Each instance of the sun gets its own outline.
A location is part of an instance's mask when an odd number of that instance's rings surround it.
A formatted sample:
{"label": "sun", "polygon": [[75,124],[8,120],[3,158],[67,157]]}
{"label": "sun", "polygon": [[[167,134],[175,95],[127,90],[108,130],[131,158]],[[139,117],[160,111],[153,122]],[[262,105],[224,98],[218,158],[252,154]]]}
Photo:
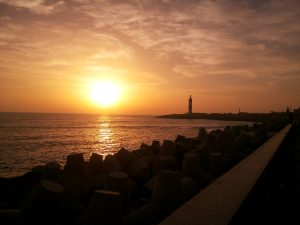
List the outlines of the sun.
{"label": "sun", "polygon": [[91,88],[90,94],[93,101],[95,103],[101,106],[105,107],[113,105],[117,103],[120,97],[120,87],[117,83],[110,81],[98,81],[92,83]]}

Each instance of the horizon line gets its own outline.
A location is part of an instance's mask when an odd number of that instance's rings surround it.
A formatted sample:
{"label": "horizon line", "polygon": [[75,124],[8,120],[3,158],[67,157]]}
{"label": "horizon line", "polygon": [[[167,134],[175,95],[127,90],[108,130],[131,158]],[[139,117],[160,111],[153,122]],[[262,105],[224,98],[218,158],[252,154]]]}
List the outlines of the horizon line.
{"label": "horizon line", "polygon": [[[181,114],[187,114],[188,112],[181,113],[177,113],[159,114],[127,114],[107,113],[102,113],[76,112],[50,112],[30,111],[0,111],[1,114],[6,113],[15,113],[26,114],[24,113],[31,114],[63,114],[86,115],[90,115],[117,116],[159,116]],[[213,114],[217,113],[218,114],[238,114],[239,112],[193,112],[193,114]],[[285,110],[281,111],[274,111],[272,110],[268,112],[248,112],[240,111],[241,114],[242,113],[247,113],[264,114],[268,114],[274,112],[285,112]],[[293,111],[290,108],[291,112]]]}

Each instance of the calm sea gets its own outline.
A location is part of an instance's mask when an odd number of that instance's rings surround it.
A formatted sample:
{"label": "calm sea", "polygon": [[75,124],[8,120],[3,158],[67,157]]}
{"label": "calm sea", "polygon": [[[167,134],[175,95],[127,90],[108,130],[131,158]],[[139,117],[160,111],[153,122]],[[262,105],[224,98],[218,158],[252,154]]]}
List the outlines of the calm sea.
{"label": "calm sea", "polygon": [[63,165],[66,159],[66,155],[71,152],[84,152],[87,159],[94,152],[105,155],[115,152],[122,147],[131,150],[137,149],[142,143],[151,144],[152,140],[175,139],[177,135],[184,135],[188,137],[196,136],[199,127],[205,127],[209,130],[226,127],[224,126],[229,125],[245,124],[246,122],[219,121],[209,120],[189,120],[167,119],[154,118],[153,116],[95,115],[63,114],[14,113],[0,113],[0,177],[8,177],[18,175],[26,172],[34,166],[43,164],[50,161],[55,160],[59,162]]}

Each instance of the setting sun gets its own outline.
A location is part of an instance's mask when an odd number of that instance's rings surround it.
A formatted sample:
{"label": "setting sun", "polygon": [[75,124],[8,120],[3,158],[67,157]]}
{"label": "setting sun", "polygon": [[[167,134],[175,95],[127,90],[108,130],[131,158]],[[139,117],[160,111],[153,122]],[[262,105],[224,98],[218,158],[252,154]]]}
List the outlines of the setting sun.
{"label": "setting sun", "polygon": [[119,99],[120,95],[120,86],[117,84],[111,81],[99,81],[97,82],[92,84],[91,87],[91,98],[95,103],[100,105],[104,107],[116,104]]}

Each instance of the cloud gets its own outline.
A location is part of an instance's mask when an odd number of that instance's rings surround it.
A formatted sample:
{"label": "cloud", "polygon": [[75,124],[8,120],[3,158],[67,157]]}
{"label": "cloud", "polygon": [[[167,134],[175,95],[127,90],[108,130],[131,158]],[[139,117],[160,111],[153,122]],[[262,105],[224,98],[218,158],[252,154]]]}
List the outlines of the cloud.
{"label": "cloud", "polygon": [[59,1],[35,0],[0,0],[0,3],[3,3],[11,6],[16,7],[20,9],[27,9],[35,13],[40,14],[51,14],[55,12],[61,8],[64,4],[64,1],[60,0]]}
{"label": "cloud", "polygon": [[295,0],[278,1],[245,0],[241,1],[233,0],[224,1],[190,0],[134,0],[118,1],[72,0],[68,1],[24,0],[0,0],[0,6],[10,5],[2,10],[3,15],[0,19],[0,65],[13,71],[16,65],[36,74],[52,74],[56,76],[63,74],[81,74],[84,70],[94,68],[113,68],[117,71],[123,71],[119,75],[133,77],[141,83],[155,86],[181,88],[185,90],[200,87],[208,91],[236,93],[246,90],[256,90],[260,93],[280,89],[282,79],[285,86],[299,84],[300,39],[299,14],[300,2]]}

